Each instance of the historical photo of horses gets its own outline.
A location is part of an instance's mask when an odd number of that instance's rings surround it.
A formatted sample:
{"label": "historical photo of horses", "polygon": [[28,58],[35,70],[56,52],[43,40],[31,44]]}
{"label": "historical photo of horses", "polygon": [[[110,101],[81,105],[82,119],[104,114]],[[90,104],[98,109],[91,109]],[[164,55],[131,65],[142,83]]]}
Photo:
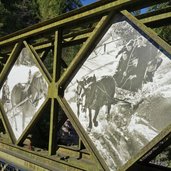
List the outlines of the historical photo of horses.
{"label": "historical photo of horses", "polygon": [[112,23],[107,31],[73,78],[65,90],[64,96],[73,111],[90,138],[96,147],[99,153],[104,160],[111,171],[115,171],[126,163],[130,159],[134,156],[144,147],[165,128],[171,123],[171,62],[168,55],[164,52],[140,31],[129,21],[124,17],[120,15],[120,20]]}
{"label": "historical photo of horses", "polygon": [[39,70],[39,69],[35,64],[29,52],[26,48],[23,48],[19,56],[11,70],[8,75],[0,91],[0,99],[6,113],[8,119],[13,131],[16,138],[18,139],[26,127],[29,123],[36,112],[42,104],[44,101],[47,95],[47,83],[43,77],[43,76]]}

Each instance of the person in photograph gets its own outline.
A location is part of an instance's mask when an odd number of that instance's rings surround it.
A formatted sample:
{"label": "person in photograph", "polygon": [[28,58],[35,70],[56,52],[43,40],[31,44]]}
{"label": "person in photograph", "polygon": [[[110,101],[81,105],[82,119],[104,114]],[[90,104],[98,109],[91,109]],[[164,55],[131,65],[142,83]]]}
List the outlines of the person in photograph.
{"label": "person in photograph", "polygon": [[11,102],[10,101],[10,91],[9,88],[7,79],[4,83],[2,90],[2,100],[3,104]]}
{"label": "person in photograph", "polygon": [[144,82],[145,83],[149,82],[153,82],[153,78],[155,73],[161,64],[163,60],[162,58],[161,58],[157,55],[156,55],[153,60],[150,61],[147,68],[145,77]]}
{"label": "person in photograph", "polygon": [[116,56],[117,59],[119,55],[120,56],[121,56],[115,73],[114,75],[115,81],[116,79],[117,87],[118,87],[129,90],[130,89],[131,81],[131,74],[134,67],[133,65],[130,65],[132,60],[132,52],[134,48],[134,40],[130,40],[118,53]]}
{"label": "person in photograph", "polygon": [[132,53],[132,61],[130,61],[134,64],[134,68],[135,67],[133,72],[132,75],[136,75],[135,76],[132,81],[134,82],[131,87],[131,91],[138,92],[136,91],[141,90],[142,87],[145,82],[145,80],[144,82],[146,76],[147,70],[148,67],[150,62],[154,60],[157,54],[156,51],[157,51],[155,47],[149,42],[148,43],[147,39],[142,36],[139,36],[136,40],[135,42],[134,49]]}

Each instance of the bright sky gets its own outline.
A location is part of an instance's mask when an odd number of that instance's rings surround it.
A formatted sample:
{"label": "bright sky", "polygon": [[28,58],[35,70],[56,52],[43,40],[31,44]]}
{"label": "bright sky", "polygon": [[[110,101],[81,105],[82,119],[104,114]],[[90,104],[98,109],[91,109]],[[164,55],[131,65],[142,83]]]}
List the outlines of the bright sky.
{"label": "bright sky", "polygon": [[98,0],[81,0],[83,4],[83,5],[87,5],[97,1]]}

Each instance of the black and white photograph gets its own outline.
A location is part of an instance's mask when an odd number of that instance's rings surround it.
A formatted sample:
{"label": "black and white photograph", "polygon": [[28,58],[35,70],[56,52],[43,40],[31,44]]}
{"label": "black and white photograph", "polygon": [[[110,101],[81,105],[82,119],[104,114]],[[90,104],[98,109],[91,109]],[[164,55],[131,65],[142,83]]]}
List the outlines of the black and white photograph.
{"label": "black and white photograph", "polygon": [[0,93],[0,100],[4,108],[5,113],[8,119],[13,131],[16,138],[17,139],[19,138],[33,117],[44,101],[47,95],[48,87],[48,85],[46,81],[33,60],[31,55],[27,48],[23,48],[18,58],[14,64],[1,88]]}
{"label": "black and white photograph", "polygon": [[90,138],[108,167],[112,171],[114,171],[118,169],[134,156],[159,134],[164,129],[170,124],[171,118],[171,62],[167,53],[163,52],[162,49],[153,42],[141,31],[134,26],[126,17],[120,16],[120,21],[114,21],[91,53],[68,85],[65,91],[64,96],[72,110],[75,114],[84,129]]}

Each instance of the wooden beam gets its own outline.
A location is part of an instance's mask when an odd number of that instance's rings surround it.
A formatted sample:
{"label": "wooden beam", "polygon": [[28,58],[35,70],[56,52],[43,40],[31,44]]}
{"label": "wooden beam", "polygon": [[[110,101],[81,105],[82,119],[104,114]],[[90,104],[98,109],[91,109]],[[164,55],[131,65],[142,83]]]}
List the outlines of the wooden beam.
{"label": "wooden beam", "polygon": [[157,15],[163,14],[169,12],[171,12],[171,7],[165,7],[167,8],[160,9],[153,11],[147,11],[146,13],[142,14],[136,16],[136,18],[141,19],[143,19],[151,17]]}
{"label": "wooden beam", "polygon": [[153,16],[148,17],[146,18],[140,19],[141,22],[146,25],[150,27],[154,28],[165,25],[170,25],[171,23],[171,12],[167,12],[167,13],[160,14]]}
{"label": "wooden beam", "polygon": [[[44,168],[44,171],[47,169],[53,171],[57,171],[61,170],[62,171],[67,170],[69,171],[74,169],[79,171],[80,170],[88,171],[92,170],[96,171],[97,165],[93,160],[89,161],[85,160],[85,158],[83,159],[77,160],[73,160],[73,157],[70,161],[70,158],[66,161],[60,159],[60,157],[58,156],[49,157],[47,153],[44,152],[44,153],[27,150],[27,149],[14,145],[7,144],[0,142],[0,152],[4,152],[3,154],[2,153],[0,154],[0,158],[9,159],[7,155],[7,157],[3,155],[4,154],[7,154],[12,157],[16,157],[12,159],[8,162],[12,161],[10,162],[16,165],[17,159],[22,159],[25,161],[23,166],[25,166],[30,169],[33,170],[37,170],[35,167],[31,168],[31,164],[35,164],[39,166]],[[71,153],[71,149],[70,151],[68,150],[64,150],[67,152],[68,151]]]}
{"label": "wooden beam", "polygon": [[57,127],[58,119],[59,109],[59,105],[55,99],[57,95],[58,94],[57,89],[56,83],[60,77],[61,69],[61,56],[62,50],[61,52],[62,38],[62,31],[60,30],[55,32],[55,37],[54,52],[53,69],[51,86],[52,88],[52,96],[50,96],[51,100],[51,105],[50,120],[50,124],[49,141],[49,148],[48,146],[49,155],[51,155],[56,154],[57,142]]}
{"label": "wooden beam", "polygon": [[171,142],[171,134],[168,136],[167,136],[153,147],[153,149],[149,150],[151,151],[144,155],[144,156],[140,161],[143,163],[148,163],[155,158],[158,154],[162,153],[162,151],[163,151],[168,147],[170,146]]}
{"label": "wooden beam", "polygon": [[[90,27],[92,28],[88,28],[80,30],[66,34],[63,35],[63,37],[64,39],[69,38],[76,37],[84,34],[91,33],[94,29],[96,27]],[[100,20],[100,19],[99,18],[99,20]]]}
{"label": "wooden beam", "polygon": [[[86,41],[88,37],[90,34],[83,34],[85,35],[80,35],[80,36],[73,39],[70,38],[66,39],[65,40],[62,44],[62,48],[65,47],[76,45],[81,44]],[[55,45],[54,44],[50,42],[48,43],[47,43],[40,45],[34,47],[35,50],[37,51],[49,48],[51,48]]]}
{"label": "wooden beam", "polygon": [[54,46],[53,42],[49,41],[51,42],[44,42],[41,44],[37,45],[33,45],[33,46],[36,51],[45,49],[50,48]]}
{"label": "wooden beam", "polygon": [[86,20],[99,15],[105,15],[103,14],[108,13],[112,10],[116,10],[127,9],[127,8],[132,9],[132,7],[146,7],[150,5],[152,5],[163,2],[165,2],[168,0],[154,0],[156,1],[146,0],[145,2],[141,0],[133,0],[135,1],[129,0],[119,0],[115,1],[108,0],[107,2],[106,0],[104,5],[103,6],[101,1],[95,5],[91,7],[91,6],[80,9],[60,16],[51,20],[45,21],[47,22],[40,23],[31,27],[27,28],[17,32],[4,37],[0,39],[0,46],[3,46],[9,43],[15,42],[21,40],[21,39],[25,39],[31,36],[35,36],[35,35],[49,31],[53,29],[57,29],[57,28],[66,26],[67,25],[72,25],[79,22],[83,20]]}
{"label": "wooden beam", "polygon": [[6,130],[9,137],[9,140],[13,143],[15,143],[16,139],[10,124],[5,111],[4,111],[3,106],[0,101],[0,112],[3,124],[5,128],[5,130]]}
{"label": "wooden beam", "polygon": [[171,54],[171,46],[168,44],[161,38],[151,29],[146,27],[142,22],[138,21],[138,19],[136,18],[127,11],[125,10],[121,12],[123,13],[122,14],[126,16],[130,21],[136,25],[138,25],[138,26],[147,36],[153,40],[159,45],[168,53]]}

